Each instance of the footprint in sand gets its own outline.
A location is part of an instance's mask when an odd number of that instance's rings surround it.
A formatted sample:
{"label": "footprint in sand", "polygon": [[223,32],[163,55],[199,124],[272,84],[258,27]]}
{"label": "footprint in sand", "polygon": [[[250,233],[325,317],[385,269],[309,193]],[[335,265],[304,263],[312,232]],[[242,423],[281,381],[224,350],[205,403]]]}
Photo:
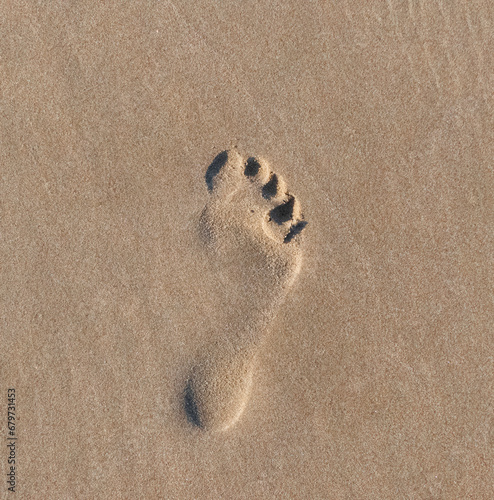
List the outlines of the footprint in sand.
{"label": "footprint in sand", "polygon": [[218,285],[216,290],[218,306],[223,312],[214,341],[203,349],[187,381],[184,393],[184,409],[189,422],[202,429],[225,430],[232,426],[240,417],[248,400],[256,359],[265,331],[298,273],[301,265],[300,234],[305,226],[298,199],[288,192],[283,179],[271,170],[262,158],[243,157],[235,150],[221,152],[206,171],[206,182],[209,192],[209,199],[200,218],[200,236]]}

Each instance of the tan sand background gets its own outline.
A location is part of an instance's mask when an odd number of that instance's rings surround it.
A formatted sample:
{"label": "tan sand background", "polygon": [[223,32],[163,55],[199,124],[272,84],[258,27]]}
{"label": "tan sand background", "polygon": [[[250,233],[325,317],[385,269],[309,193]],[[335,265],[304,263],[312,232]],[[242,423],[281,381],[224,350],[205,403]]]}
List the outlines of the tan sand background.
{"label": "tan sand background", "polygon": [[[1,428],[6,429],[7,386],[17,388],[18,490],[15,497],[0,483],[1,499],[494,499],[493,360],[494,235],[493,4],[488,1],[207,1],[5,1],[0,1],[0,220]],[[223,434],[196,430],[184,419],[180,399],[184,378],[202,344],[215,333],[216,318],[228,304],[217,304],[209,298],[196,237],[196,223],[208,196],[203,174],[216,154],[232,146],[265,157],[299,197],[306,219],[303,270],[274,322],[260,358],[249,403],[238,425]],[[3,446],[0,469],[6,475],[7,448]]]}

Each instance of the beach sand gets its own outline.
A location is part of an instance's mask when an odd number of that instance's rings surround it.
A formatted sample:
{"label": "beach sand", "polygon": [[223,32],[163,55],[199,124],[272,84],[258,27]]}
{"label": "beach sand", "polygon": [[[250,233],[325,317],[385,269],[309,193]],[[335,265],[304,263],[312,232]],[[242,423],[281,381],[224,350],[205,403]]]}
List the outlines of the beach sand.
{"label": "beach sand", "polygon": [[123,2],[4,2],[0,1],[0,236],[1,428],[7,443],[0,455],[0,499],[297,499],[306,500],[494,499],[494,100],[494,9],[489,1],[264,2],[159,1]]}

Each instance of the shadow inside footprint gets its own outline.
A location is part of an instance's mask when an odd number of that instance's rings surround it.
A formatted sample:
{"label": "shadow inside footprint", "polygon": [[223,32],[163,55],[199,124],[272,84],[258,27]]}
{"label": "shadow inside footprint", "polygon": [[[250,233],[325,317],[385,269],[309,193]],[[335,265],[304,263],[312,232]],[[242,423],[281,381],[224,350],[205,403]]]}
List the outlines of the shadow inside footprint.
{"label": "shadow inside footprint", "polygon": [[304,229],[308,222],[304,221],[299,221],[299,222],[291,227],[290,230],[284,239],[284,243],[288,243],[298,234]]}
{"label": "shadow inside footprint", "polygon": [[196,402],[194,396],[190,381],[189,381],[186,386],[184,393],[184,401],[183,399],[185,413],[188,421],[195,426],[201,428],[202,426]]}
{"label": "shadow inside footprint", "polygon": [[285,202],[277,206],[271,210],[269,215],[274,222],[280,225],[288,221],[292,218],[294,209],[295,199],[292,195],[286,202]]}
{"label": "shadow inside footprint", "polygon": [[217,155],[209,166],[206,172],[205,176],[205,180],[209,191],[213,191],[213,183],[214,179],[219,173],[228,160],[228,151],[223,151]]}
{"label": "shadow inside footprint", "polygon": [[261,167],[257,159],[253,157],[249,157],[247,161],[245,167],[244,174],[249,177],[255,177],[259,172]]}
{"label": "shadow inside footprint", "polygon": [[279,187],[279,183],[278,176],[274,173],[272,173],[268,182],[263,186],[262,190],[262,194],[264,198],[269,199],[273,198],[278,192]]}

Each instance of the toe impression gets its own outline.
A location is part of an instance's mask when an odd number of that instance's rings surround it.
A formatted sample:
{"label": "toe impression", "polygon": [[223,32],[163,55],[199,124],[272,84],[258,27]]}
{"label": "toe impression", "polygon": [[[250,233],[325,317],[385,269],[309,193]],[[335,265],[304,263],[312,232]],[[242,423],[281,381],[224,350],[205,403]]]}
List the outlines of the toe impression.
{"label": "toe impression", "polygon": [[224,151],[218,154],[208,168],[205,175],[205,178],[208,190],[211,194],[223,195],[228,193],[235,189],[241,179],[241,164],[242,160],[238,152],[234,149],[226,151]]}
{"label": "toe impression", "polygon": [[273,208],[270,212],[270,216],[272,220],[276,223],[280,225],[292,220],[300,218],[300,204],[296,198],[293,195],[289,194],[287,200]]}
{"label": "toe impression", "polygon": [[258,180],[262,183],[267,182],[269,177],[269,169],[265,161],[255,157],[249,157],[245,163],[244,174],[252,180]]}

